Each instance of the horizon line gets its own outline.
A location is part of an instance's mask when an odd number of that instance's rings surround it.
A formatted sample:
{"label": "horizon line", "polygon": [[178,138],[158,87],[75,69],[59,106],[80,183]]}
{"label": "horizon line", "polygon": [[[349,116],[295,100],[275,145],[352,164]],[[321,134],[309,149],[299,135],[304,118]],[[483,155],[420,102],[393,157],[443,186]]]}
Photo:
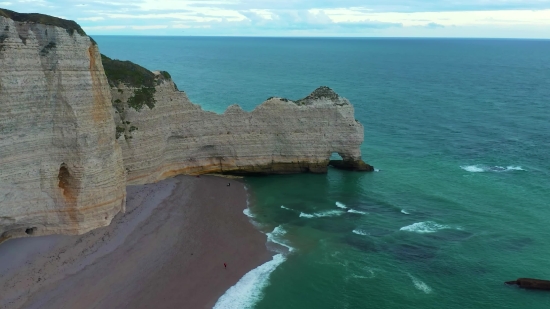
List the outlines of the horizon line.
{"label": "horizon line", "polygon": [[90,37],[93,36],[107,36],[118,37],[122,36],[133,37],[196,37],[207,38],[205,37],[214,38],[268,38],[313,39],[447,39],[451,40],[456,39],[487,40],[531,40],[550,41],[550,38],[524,37],[447,37],[441,36],[441,37],[403,36],[402,37],[398,36],[271,36],[249,35],[174,35],[152,34],[89,34],[85,34]]}

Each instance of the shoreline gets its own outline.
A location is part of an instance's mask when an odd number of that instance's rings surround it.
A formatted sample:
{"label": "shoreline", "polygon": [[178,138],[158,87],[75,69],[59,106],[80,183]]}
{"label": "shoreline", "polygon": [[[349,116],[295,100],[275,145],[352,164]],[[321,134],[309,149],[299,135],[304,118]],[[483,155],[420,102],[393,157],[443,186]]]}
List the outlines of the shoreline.
{"label": "shoreline", "polygon": [[126,187],[128,192],[126,213],[117,215],[109,226],[78,236],[57,235],[9,240],[0,245],[0,309],[20,308],[212,308],[222,296],[249,272],[272,260],[274,254],[266,249],[267,237],[252,224],[243,212],[247,207],[247,193],[243,181],[212,176],[179,176],[153,184]]}

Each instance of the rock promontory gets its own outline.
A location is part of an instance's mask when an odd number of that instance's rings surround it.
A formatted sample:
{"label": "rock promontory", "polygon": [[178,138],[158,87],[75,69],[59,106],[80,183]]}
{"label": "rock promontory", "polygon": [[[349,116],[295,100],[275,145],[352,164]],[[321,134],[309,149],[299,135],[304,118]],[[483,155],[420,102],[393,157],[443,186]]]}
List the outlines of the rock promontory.
{"label": "rock promontory", "polygon": [[[321,87],[305,98],[296,101],[272,96],[249,113],[236,105],[230,105],[222,115],[207,111],[190,101],[185,92],[180,92],[167,71],[152,72],[131,62],[114,60],[100,54],[97,44],[74,22],[39,14],[21,14],[0,8],[0,240],[31,235],[62,234],[81,234],[98,227],[108,225],[115,214],[125,209],[125,185],[150,183],[180,174],[271,174],[304,172],[325,173],[329,165],[350,170],[372,170],[371,166],[362,161],[360,147],[363,140],[363,127],[354,117],[354,110],[350,102],[327,87]],[[331,153],[338,153],[344,160],[337,162],[329,161]]]}

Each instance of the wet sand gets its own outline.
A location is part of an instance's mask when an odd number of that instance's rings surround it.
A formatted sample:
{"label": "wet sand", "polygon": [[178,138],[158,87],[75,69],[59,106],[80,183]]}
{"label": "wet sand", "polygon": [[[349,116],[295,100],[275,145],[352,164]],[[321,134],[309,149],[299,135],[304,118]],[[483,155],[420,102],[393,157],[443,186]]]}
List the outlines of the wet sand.
{"label": "wet sand", "polygon": [[270,260],[272,255],[266,248],[266,236],[255,229],[243,212],[246,207],[246,192],[242,182],[211,176],[180,176],[154,184],[128,187],[126,213],[117,215],[110,226],[92,231],[80,236],[50,236],[10,240],[0,245],[0,308],[212,308],[220,296],[250,270]]}

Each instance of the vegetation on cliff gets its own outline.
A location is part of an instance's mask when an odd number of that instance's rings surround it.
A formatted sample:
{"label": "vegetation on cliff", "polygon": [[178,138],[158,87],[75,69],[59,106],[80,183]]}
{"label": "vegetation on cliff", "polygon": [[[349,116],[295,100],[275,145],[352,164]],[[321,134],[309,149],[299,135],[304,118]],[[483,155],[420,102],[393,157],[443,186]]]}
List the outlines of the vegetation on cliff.
{"label": "vegetation on cliff", "polygon": [[[273,97],[274,96],[267,98],[268,101],[272,99],[277,98],[284,102],[292,102],[298,105],[310,105],[314,101],[322,99],[333,101],[340,101],[340,96],[330,88],[326,86],[321,86],[311,93],[311,94],[304,98],[294,101],[285,98]],[[338,103],[337,103],[339,105],[343,105]]]}
{"label": "vegetation on cliff", "polygon": [[134,109],[139,112],[146,104],[150,109],[154,108],[156,101],[154,98],[154,94],[157,90],[153,87],[151,88],[139,88],[135,90],[133,95],[129,98],[127,102],[129,107]]}
{"label": "vegetation on cliff", "polygon": [[63,19],[47,15],[35,13],[18,13],[10,10],[4,9],[0,9],[0,16],[8,18],[18,22],[23,22],[40,23],[40,24],[56,26],[65,29],[71,36],[76,32],[83,36],[87,35],[82,28],[75,21]]}
{"label": "vegetation on cliff", "polygon": [[53,48],[56,48],[56,43],[54,42],[50,42],[42,49],[40,53],[42,56],[46,56]]}
{"label": "vegetation on cliff", "polygon": [[305,98],[295,101],[296,104],[301,105],[306,105],[310,104],[311,101],[322,99],[326,99],[334,101],[340,99],[339,95],[330,88],[326,86],[322,86],[318,88]]}
{"label": "vegetation on cliff", "polygon": [[111,87],[116,88],[121,83],[133,88],[150,87],[155,87],[155,74],[143,67],[129,61],[122,61],[110,58],[102,54],[101,56],[104,69],[110,85]]}
{"label": "vegetation on cliff", "polygon": [[[143,67],[129,61],[122,61],[110,58],[102,54],[101,56],[104,69],[110,86],[116,89],[121,83],[131,88],[135,88],[134,93],[127,101],[129,107],[134,109],[139,112],[143,107],[145,105],[152,109],[154,108],[156,101],[154,98],[154,94],[156,91],[155,87],[159,82],[159,78],[155,74]],[[165,78],[170,78],[169,73],[164,71],[160,74]]]}

